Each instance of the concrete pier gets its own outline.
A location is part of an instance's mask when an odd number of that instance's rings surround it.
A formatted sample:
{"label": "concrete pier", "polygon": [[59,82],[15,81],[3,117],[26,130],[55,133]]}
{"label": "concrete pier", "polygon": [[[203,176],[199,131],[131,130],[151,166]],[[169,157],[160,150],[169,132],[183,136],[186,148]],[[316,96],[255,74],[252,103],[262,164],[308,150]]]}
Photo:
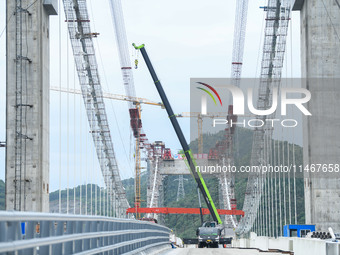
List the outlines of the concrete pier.
{"label": "concrete pier", "polygon": [[[313,116],[309,117],[304,120],[304,165],[317,164],[339,164],[340,154],[340,147],[338,141],[340,126],[340,105],[339,101],[340,95],[340,28],[340,7],[335,0],[295,0],[294,10],[299,10],[301,13],[301,43],[302,77],[307,79],[304,86],[311,91],[312,99],[308,104],[308,108]],[[316,231],[328,231],[328,227],[332,227],[335,232],[340,232],[340,178],[317,177],[312,173],[305,173],[305,200],[306,224],[316,224]]]}
{"label": "concrete pier", "polygon": [[7,107],[6,140],[7,144],[6,155],[6,210],[28,211],[49,212],[49,207],[49,80],[49,66],[50,62],[49,53],[49,14],[56,14],[56,8],[57,1],[34,1],[25,0],[19,1],[7,0],[7,15],[6,20],[10,20],[7,26]]}

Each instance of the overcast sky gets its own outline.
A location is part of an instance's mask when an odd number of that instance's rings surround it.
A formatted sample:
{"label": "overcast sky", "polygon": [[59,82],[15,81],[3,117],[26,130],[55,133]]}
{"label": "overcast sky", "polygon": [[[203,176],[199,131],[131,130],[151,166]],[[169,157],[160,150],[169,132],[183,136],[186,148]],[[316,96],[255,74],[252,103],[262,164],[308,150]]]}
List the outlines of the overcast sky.
{"label": "overcast sky", "polygon": [[[162,82],[175,113],[189,112],[190,104],[189,86],[191,77],[230,77],[231,60],[236,0],[214,0],[210,1],[196,0],[176,0],[170,1],[148,0],[124,0],[122,2],[129,45],[133,42],[139,44],[144,43],[159,77]],[[56,190],[59,186],[59,170],[62,174],[62,188],[67,186],[67,169],[69,169],[69,186],[77,185],[86,181],[86,170],[88,171],[87,181],[101,183],[98,164],[94,153],[83,104],[79,96],[70,95],[68,101],[66,95],[62,95],[60,104],[59,92],[51,92],[50,112],[51,116],[50,179],[50,191]],[[104,90],[116,94],[125,94],[120,69],[108,0],[88,0],[92,30],[100,34],[95,43],[100,76]],[[52,16],[50,21],[51,62],[50,86],[67,86],[79,88],[77,77],[74,73],[74,67],[71,48],[68,42],[63,8],[61,11],[61,52],[59,52],[59,16]],[[134,143],[131,137],[127,103],[105,100],[110,129],[122,177],[124,179],[133,176],[133,149]],[[266,0],[250,0],[243,68],[243,77],[258,77],[260,66],[262,44],[264,11],[258,7],[266,5]],[[158,107],[144,105],[142,113],[143,127],[150,141],[161,140],[175,152],[181,148],[164,110]],[[283,77],[300,77],[299,26],[299,13],[292,13],[292,37],[288,37],[287,59],[285,65],[289,63],[289,68],[283,70]],[[138,69],[133,71],[137,96],[159,102],[160,100],[143,60],[140,55]],[[5,32],[0,39],[0,141],[5,141],[5,91],[6,87],[5,72]],[[0,33],[5,28],[5,0],[0,0]],[[4,149],[0,150],[0,179],[4,179],[5,171],[5,156]],[[189,140],[189,120],[180,119],[185,135]],[[59,82],[59,63],[61,55],[62,78]],[[66,75],[67,58],[69,65],[69,79]],[[63,128],[59,129],[60,108]],[[130,49],[131,57],[135,53],[131,45]],[[61,159],[58,151],[62,150]]]}

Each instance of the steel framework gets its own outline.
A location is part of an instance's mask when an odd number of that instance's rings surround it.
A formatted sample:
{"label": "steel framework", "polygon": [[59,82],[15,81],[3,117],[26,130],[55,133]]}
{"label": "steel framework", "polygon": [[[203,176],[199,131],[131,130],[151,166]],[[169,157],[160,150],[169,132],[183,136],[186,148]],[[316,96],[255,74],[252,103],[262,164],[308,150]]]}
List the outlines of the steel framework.
{"label": "steel framework", "polygon": [[[123,80],[125,90],[128,97],[132,98],[136,97],[133,75],[129,51],[123,12],[121,2],[120,0],[109,0],[110,5],[115,34]],[[151,160],[156,167],[156,171],[153,171],[152,174],[157,174],[157,168],[158,164],[154,155],[154,149],[152,145],[149,141],[142,127],[141,112],[140,104],[134,104],[129,101],[129,111],[132,131],[136,141],[135,146],[135,153],[136,157],[135,166],[135,207],[139,207],[141,202],[140,182],[141,168],[141,150],[143,149],[146,151],[148,159]],[[153,194],[152,202],[150,206],[152,206],[154,202],[155,194],[159,192],[158,189],[159,185],[158,185],[160,176],[150,176],[151,179],[156,181],[157,185],[153,185],[153,190],[148,196],[148,202],[150,203],[150,194]]]}
{"label": "steel framework", "polygon": [[[290,18],[291,6],[291,0],[268,0],[265,32],[263,51],[259,89],[259,95],[257,105],[257,110],[265,110],[271,107],[272,103],[273,89],[280,87],[282,70],[286,46],[286,40]],[[242,218],[236,232],[239,235],[245,234],[249,232],[255,220],[261,197],[265,178],[262,173],[249,173],[243,209],[246,216]],[[267,124],[262,127],[254,129],[251,159],[251,165],[256,166],[268,163],[268,159],[264,152],[265,148],[265,135],[271,140],[273,130],[270,124]],[[256,118],[265,122],[266,118],[272,118],[273,114],[268,116],[259,116]]]}
{"label": "steel framework", "polygon": [[159,196],[159,188],[161,184],[161,176],[159,172],[160,162],[163,156],[165,147],[164,143],[160,141],[157,141],[151,145],[152,151],[152,157],[151,161],[149,165],[149,179],[147,195],[147,203],[148,207],[155,207],[159,206],[158,202]]}
{"label": "steel framework", "polygon": [[66,19],[67,24],[77,71],[84,101],[90,128],[97,155],[106,186],[108,190],[111,201],[111,205],[115,203],[115,217],[124,217],[124,212],[129,206],[121,180],[112,141],[103,98],[103,94],[99,76],[95,52],[92,39],[95,34],[91,32],[89,17],[85,0],[63,0]]}
{"label": "steel framework", "polygon": [[[233,51],[232,58],[232,66],[231,75],[233,84],[238,87],[240,86],[240,81],[242,69],[243,61],[244,50],[246,29],[248,10],[248,0],[236,0],[236,11],[234,31]],[[219,178],[219,182],[222,189],[222,195],[224,203],[224,208],[231,209],[231,201],[235,201],[234,182],[234,178],[235,178],[233,174],[225,174]],[[222,158],[224,164],[230,165],[234,165],[234,148],[235,140],[237,140],[237,130],[233,127],[229,126],[226,130],[226,144],[227,144],[225,157]],[[230,227],[236,228],[237,224],[237,220],[236,217],[227,215],[229,216],[225,216],[225,224]],[[237,116],[233,115],[233,107],[231,104],[228,109],[228,117],[232,116],[237,121]]]}

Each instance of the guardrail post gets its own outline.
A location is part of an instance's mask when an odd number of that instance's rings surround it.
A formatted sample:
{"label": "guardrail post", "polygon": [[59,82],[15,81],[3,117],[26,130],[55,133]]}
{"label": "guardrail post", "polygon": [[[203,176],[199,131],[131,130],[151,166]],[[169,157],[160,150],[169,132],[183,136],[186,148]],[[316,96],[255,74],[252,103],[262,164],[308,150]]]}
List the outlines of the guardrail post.
{"label": "guardrail post", "polygon": [[[108,222],[100,222],[99,227],[99,231],[108,231]],[[100,239],[99,246],[107,246],[108,244],[108,237],[101,237]],[[104,252],[105,255],[109,253],[108,252]]]}
{"label": "guardrail post", "polygon": [[[62,221],[56,221],[55,224],[57,225],[56,228],[56,236],[62,236],[64,233],[64,222]],[[58,244],[52,245],[53,254],[56,255],[62,255],[63,248],[63,244],[61,243],[62,244]]]}
{"label": "guardrail post", "polygon": [[7,235],[7,222],[0,222],[0,234],[1,232],[0,238],[0,242],[6,242],[8,238]]}
{"label": "guardrail post", "polygon": [[19,222],[7,222],[7,241],[14,241],[19,240],[21,239],[20,234],[21,236],[21,228]]}
{"label": "guardrail post", "polygon": [[[87,221],[85,224],[85,232],[87,233],[91,232],[91,222]],[[85,240],[84,241],[84,250],[89,250],[91,246],[90,241],[89,239]]]}
{"label": "guardrail post", "polygon": [[[77,253],[83,251],[83,244],[84,240],[76,240],[74,243],[74,251]],[[76,230],[75,232],[80,234],[84,232],[84,223],[83,221],[80,221],[76,222],[76,227],[75,225]]]}
{"label": "guardrail post", "polygon": [[[114,223],[112,222],[108,222],[107,227],[109,232],[110,231],[115,231],[112,229],[114,229],[113,227]],[[108,237],[108,245],[113,245],[113,236],[109,236],[111,237]],[[113,255],[114,254],[112,250],[108,252],[109,255]]]}
{"label": "guardrail post", "polygon": [[[74,253],[73,248],[73,241],[69,241],[64,244],[64,253],[67,254],[72,254]],[[67,221],[66,224],[66,232],[68,235],[73,234],[75,229],[74,230],[75,225],[74,227],[74,222],[72,221]]]}
{"label": "guardrail post", "polygon": [[[41,221],[40,224],[40,237],[42,238],[51,237],[49,236],[54,236],[55,231],[54,230],[54,226],[52,226],[52,222],[50,221]],[[50,246],[45,246],[39,247],[39,252],[40,250],[41,254],[51,254],[51,246],[49,245]]]}
{"label": "guardrail post", "polygon": [[[91,221],[91,232],[97,232],[98,230],[98,222],[96,221]],[[98,247],[97,242],[98,241],[97,238],[91,238],[91,249],[97,248]]]}
{"label": "guardrail post", "polygon": [[[114,222],[113,225],[112,231],[118,231],[118,224],[120,223]],[[112,238],[113,240],[113,244],[116,244],[118,239],[118,238],[117,236],[113,236]],[[118,253],[117,249],[116,251],[115,249],[113,252],[114,255],[117,255]]]}

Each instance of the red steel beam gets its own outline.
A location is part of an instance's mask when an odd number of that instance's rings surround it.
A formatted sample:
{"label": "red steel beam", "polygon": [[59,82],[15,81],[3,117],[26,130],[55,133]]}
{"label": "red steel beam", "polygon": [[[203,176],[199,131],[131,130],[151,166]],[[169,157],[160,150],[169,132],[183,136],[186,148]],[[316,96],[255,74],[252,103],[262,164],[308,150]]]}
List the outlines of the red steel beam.
{"label": "red steel beam", "polygon": [[[198,208],[170,208],[164,207],[162,208],[138,208],[136,211],[136,208],[129,208],[126,210],[126,214],[131,213],[135,213],[138,209],[138,213],[147,213],[168,214],[200,214],[200,209]],[[240,210],[231,210],[217,209],[218,213],[221,215],[239,215],[244,216],[244,211]],[[210,214],[209,209],[207,208],[202,208],[202,214],[205,215]]]}

